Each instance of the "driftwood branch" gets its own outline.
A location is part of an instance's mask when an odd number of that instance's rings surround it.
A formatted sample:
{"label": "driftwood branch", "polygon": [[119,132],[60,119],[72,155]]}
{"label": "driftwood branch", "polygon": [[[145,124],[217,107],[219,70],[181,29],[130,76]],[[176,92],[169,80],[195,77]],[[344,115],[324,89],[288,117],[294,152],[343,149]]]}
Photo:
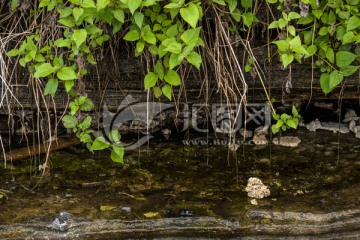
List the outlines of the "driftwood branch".
{"label": "driftwood branch", "polygon": [[[42,143],[37,145],[29,146],[11,151],[5,154],[6,161],[13,161],[31,157],[35,155],[46,153],[48,149],[48,144],[46,144]],[[76,137],[72,137],[74,138],[62,139],[58,140],[51,143],[50,150],[49,149],[50,152],[66,148],[73,146],[75,146],[81,143],[79,139]]]}

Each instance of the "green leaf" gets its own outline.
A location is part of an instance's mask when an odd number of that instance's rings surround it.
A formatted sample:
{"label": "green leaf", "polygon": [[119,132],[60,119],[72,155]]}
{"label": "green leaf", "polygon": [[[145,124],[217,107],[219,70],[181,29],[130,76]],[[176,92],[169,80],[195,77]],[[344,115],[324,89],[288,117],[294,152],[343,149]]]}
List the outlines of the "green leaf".
{"label": "green leaf", "polygon": [[347,32],[343,35],[342,40],[342,44],[346,44],[350,43],[355,42],[356,38],[354,33],[351,31],[349,32]]}
{"label": "green leaf", "polygon": [[298,111],[297,110],[295,106],[292,106],[292,115],[297,118],[298,117],[299,117]]}
{"label": "green leaf", "polygon": [[86,41],[87,33],[85,29],[76,29],[72,35],[72,39],[75,43],[78,48],[80,47],[80,45]]}
{"label": "green leaf", "polygon": [[80,141],[84,143],[88,143],[92,142],[92,140],[91,135],[86,133],[87,134],[82,134],[84,135],[80,136]]}
{"label": "green leaf", "polygon": [[69,115],[65,115],[62,119],[63,124],[65,128],[71,129],[77,126],[78,122],[77,118],[75,116]]}
{"label": "green leaf", "polygon": [[359,66],[355,66],[349,65],[347,66],[341,67],[340,70],[342,74],[346,77],[346,76],[350,76],[352,75],[358,70]]}
{"label": "green leaf", "polygon": [[96,7],[98,12],[102,9],[103,9],[109,5],[110,4],[110,0],[97,0],[97,4]]}
{"label": "green leaf", "polygon": [[84,130],[88,129],[91,125],[92,121],[92,117],[91,116],[87,116],[79,125],[79,127],[80,127]]}
{"label": "green leaf", "polygon": [[243,14],[242,15],[242,16],[245,26],[250,27],[252,24],[254,20],[254,17],[252,13],[251,12],[247,12]]}
{"label": "green leaf", "polygon": [[352,53],[353,52],[344,51],[340,51],[336,53],[336,65],[341,68],[342,67],[348,66],[356,59],[357,55]]}
{"label": "green leaf", "polygon": [[79,8],[75,7],[73,10],[73,14],[75,21],[78,21],[81,16],[83,15],[84,11],[84,9],[83,8]]}
{"label": "green leaf", "polygon": [[162,80],[164,76],[164,68],[161,62],[160,63],[159,59],[154,67],[154,73]]}
{"label": "green leaf", "polygon": [[75,26],[75,20],[73,16],[67,16],[69,17],[62,18],[59,20],[57,21],[61,24],[67,27],[72,28]]}
{"label": "green leaf", "polygon": [[286,121],[286,125],[290,127],[291,128],[296,129],[297,127],[297,125],[294,121],[294,119],[289,119]]}
{"label": "green leaf", "polygon": [[187,61],[193,65],[198,69],[200,69],[200,66],[202,62],[202,59],[200,55],[194,51],[192,52],[188,55],[186,57]]}
{"label": "green leaf", "polygon": [[112,161],[123,164],[124,162],[123,158],[124,154],[124,148],[122,146],[118,145],[115,145],[115,143],[112,147],[113,149],[111,153],[111,157]]}
{"label": "green leaf", "polygon": [[335,57],[333,49],[329,47],[326,51],[326,58],[332,63],[334,63]]}
{"label": "green leaf", "polygon": [[162,91],[158,86],[154,86],[156,87],[153,87],[153,90],[155,98],[158,98],[162,96]]}
{"label": "green leaf", "polygon": [[316,45],[312,45],[308,47],[307,50],[309,56],[310,56],[314,55],[317,51],[317,49]]}
{"label": "green leaf", "polygon": [[152,87],[154,87],[158,79],[158,77],[154,72],[150,72],[148,73],[147,73],[144,79],[144,84],[145,90],[150,89]]}
{"label": "green leaf", "polygon": [[120,132],[117,130],[111,130],[109,133],[109,137],[112,142],[116,143],[120,141],[121,137]]}
{"label": "green leaf", "polygon": [[175,67],[181,64],[183,60],[184,57],[183,54],[181,54],[171,53],[169,60],[169,69],[173,69]]}
{"label": "green leaf", "polygon": [[48,95],[49,94],[53,97],[54,97],[58,87],[58,80],[54,78],[50,78],[46,84],[44,91],[44,95]]}
{"label": "green leaf", "polygon": [[163,86],[162,88],[162,92],[171,102],[172,94],[172,87],[169,85],[167,84]]}
{"label": "green leaf", "polygon": [[332,89],[334,88],[341,83],[343,79],[343,75],[339,71],[335,70],[330,74],[329,84],[329,88]]}
{"label": "green leaf", "polygon": [[130,31],[124,36],[124,40],[129,41],[136,41],[140,39],[140,35],[138,31],[136,30],[132,30]]}
{"label": "green leaf", "polygon": [[296,36],[296,30],[294,26],[290,25],[288,27],[288,31],[292,36]]}
{"label": "green leaf", "polygon": [[241,0],[241,5],[246,9],[253,7],[252,6],[252,0]]}
{"label": "green leaf", "polygon": [[350,16],[350,12],[344,11],[340,11],[338,14],[339,18],[345,20],[349,18]]}
{"label": "green leaf", "polygon": [[39,78],[48,76],[56,70],[57,69],[50,64],[51,63],[42,63],[40,64],[35,66],[35,71],[34,76],[35,78]]}
{"label": "green leaf", "polygon": [[355,16],[350,17],[346,25],[347,29],[345,30],[350,31],[359,27],[360,25],[360,19],[357,15],[353,15]]}
{"label": "green leaf", "polygon": [[92,152],[93,151],[98,150],[102,150],[108,148],[110,144],[106,141],[104,137],[100,136],[101,137],[97,137],[94,141],[91,147]]}
{"label": "green leaf", "polygon": [[281,119],[280,119],[275,123],[277,124],[275,124],[277,128],[280,128],[283,124],[284,126],[284,121]]}
{"label": "green leaf", "polygon": [[138,9],[141,4],[142,0],[129,0],[128,2],[128,6],[131,13],[131,14],[135,14],[133,13]]}
{"label": "green leaf", "polygon": [[117,9],[113,11],[114,18],[118,20],[119,22],[124,23],[125,19],[125,15],[123,10],[121,9]]}
{"label": "green leaf", "polygon": [[138,53],[142,53],[145,46],[144,41],[140,40],[141,41],[137,41],[136,44],[136,50]]}
{"label": "green leaf", "polygon": [[197,23],[200,17],[198,8],[194,3],[190,2],[187,8],[181,8],[180,10],[180,14],[183,19],[193,28],[196,28]]}
{"label": "green leaf", "polygon": [[286,26],[288,25],[288,21],[282,18],[281,17],[278,21],[278,25],[280,29],[282,29]]}
{"label": "green leaf", "polygon": [[164,77],[164,80],[168,83],[173,86],[177,86],[181,85],[181,81],[180,77],[177,72],[173,70],[169,70]]}
{"label": "green leaf", "polygon": [[283,40],[277,40],[279,41],[275,41],[274,44],[276,44],[278,48],[279,51],[282,52],[286,52],[289,48],[290,47],[287,41]]}
{"label": "green leaf", "polygon": [[19,49],[13,49],[11,50],[6,53],[7,55],[7,56],[11,57],[18,56],[20,53]]}
{"label": "green leaf", "polygon": [[[81,0],[81,6],[85,8],[96,8],[96,7],[93,0]],[[79,4],[79,0],[74,0],[77,1]]]}
{"label": "green leaf", "polygon": [[155,45],[156,43],[156,38],[155,34],[150,31],[148,32],[141,38],[145,41],[150,44],[151,44]]}
{"label": "green leaf", "polygon": [[69,39],[68,39],[61,38],[57,39],[54,43],[55,46],[60,48],[61,47],[66,47],[71,48],[71,40]]}
{"label": "green leaf", "polygon": [[277,28],[279,25],[278,21],[274,21],[268,26],[268,30],[269,29]]}
{"label": "green leaf", "polygon": [[300,14],[299,14],[296,12],[290,12],[288,15],[288,19],[291,20],[297,19],[301,17]]}
{"label": "green leaf", "polygon": [[213,0],[213,2],[217,3],[223,6],[226,6],[226,2],[225,4],[224,0]]}
{"label": "green leaf", "polygon": [[64,81],[73,80],[77,79],[78,77],[73,68],[71,67],[63,67],[60,69],[61,70],[57,72],[57,76],[59,79]]}
{"label": "green leaf", "polygon": [[45,62],[46,60],[44,57],[41,53],[36,53],[34,60],[37,62]]}
{"label": "green leaf", "polygon": [[172,26],[167,29],[166,34],[168,37],[175,37],[178,33],[178,28],[177,24],[176,24]]}
{"label": "green leaf", "polygon": [[164,8],[171,9],[176,9],[181,7],[182,6],[181,1],[179,2],[173,2],[168,4],[164,6]]}
{"label": "green leaf", "polygon": [[136,12],[134,15],[135,22],[137,26],[141,29],[143,22],[144,18],[144,14],[140,12]]}
{"label": "green leaf", "polygon": [[11,0],[11,5],[10,3],[11,7],[11,11],[15,11],[18,7],[20,4],[20,0]]}
{"label": "green leaf", "polygon": [[279,132],[280,128],[277,127],[276,124],[273,124],[271,127],[272,133],[275,134]]}
{"label": "green leaf", "polygon": [[182,46],[180,43],[176,42],[175,42],[173,43],[172,43],[165,48],[164,51],[166,51],[179,54],[180,52],[181,54]]}
{"label": "green leaf", "polygon": [[326,94],[327,94],[333,90],[330,87],[330,74],[324,73],[326,74],[322,74],[320,78],[320,84],[322,91]]}
{"label": "green leaf", "polygon": [[201,28],[202,27],[197,27],[199,28],[195,28],[184,31],[180,37],[183,42],[187,45],[189,46],[191,45],[195,45],[197,42],[198,41]]}
{"label": "green leaf", "polygon": [[[80,110],[83,111],[92,111],[90,110],[94,109],[94,104],[91,99],[87,98],[86,98],[84,103],[82,105],[81,103]],[[65,84],[68,82],[70,81],[66,81]]]}
{"label": "green leaf", "polygon": [[231,15],[234,19],[236,22],[240,22],[241,18],[241,13],[239,9],[237,7],[231,14]]}
{"label": "green leaf", "polygon": [[50,4],[50,0],[41,0],[39,4],[39,8],[42,8],[48,6]]}
{"label": "green leaf", "polygon": [[281,56],[281,60],[283,63],[285,69],[289,64],[291,64],[293,62],[294,58],[293,54],[282,54]]}
{"label": "green leaf", "polygon": [[74,85],[74,81],[65,81],[65,88],[66,92],[70,92],[72,88]]}

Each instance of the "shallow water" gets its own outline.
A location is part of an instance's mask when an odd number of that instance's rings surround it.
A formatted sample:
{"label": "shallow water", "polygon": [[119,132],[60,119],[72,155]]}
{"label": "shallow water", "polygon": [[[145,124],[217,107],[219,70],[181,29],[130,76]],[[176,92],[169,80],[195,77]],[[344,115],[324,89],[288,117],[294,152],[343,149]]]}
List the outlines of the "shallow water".
{"label": "shallow water", "polygon": [[[162,237],[173,236],[215,238],[222,237],[248,236],[264,239],[275,237],[298,237],[341,238],[358,236],[360,212],[358,205],[360,196],[360,140],[349,134],[341,135],[320,131],[315,133],[300,129],[296,133],[302,141],[298,148],[288,148],[271,145],[262,147],[251,145],[240,147],[236,153],[230,152],[226,146],[185,146],[179,138],[166,140],[158,138],[137,150],[125,154],[126,166],[120,166],[110,160],[107,153],[92,155],[84,150],[75,148],[51,153],[51,172],[44,176],[34,173],[34,167],[29,167],[29,160],[16,163],[6,169],[0,168],[0,187],[6,194],[0,200],[1,207],[0,220],[0,238],[67,238],[96,239],[100,238]],[[244,190],[249,177],[258,177],[271,189],[271,197],[258,200],[259,206],[253,206]],[[54,231],[50,226],[58,213],[64,211],[72,214],[72,225],[64,232]],[[181,217],[184,210],[192,214],[188,217]],[[156,216],[148,218],[143,214],[153,212]],[[190,139],[203,140],[204,136],[194,136]],[[349,234],[339,236],[340,232]],[[216,143],[212,138],[209,143]],[[107,211],[106,206],[113,208]]]}

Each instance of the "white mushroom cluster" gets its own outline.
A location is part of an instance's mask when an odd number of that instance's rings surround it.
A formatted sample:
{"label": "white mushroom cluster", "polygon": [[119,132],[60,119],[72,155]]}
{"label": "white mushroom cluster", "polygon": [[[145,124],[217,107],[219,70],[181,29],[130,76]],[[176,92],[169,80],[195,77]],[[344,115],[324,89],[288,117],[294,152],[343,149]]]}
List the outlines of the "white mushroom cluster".
{"label": "white mushroom cluster", "polygon": [[263,184],[261,180],[259,178],[251,177],[250,179],[249,177],[248,183],[246,189],[245,189],[248,194],[248,197],[252,198],[261,199],[270,195],[270,191],[267,186]]}

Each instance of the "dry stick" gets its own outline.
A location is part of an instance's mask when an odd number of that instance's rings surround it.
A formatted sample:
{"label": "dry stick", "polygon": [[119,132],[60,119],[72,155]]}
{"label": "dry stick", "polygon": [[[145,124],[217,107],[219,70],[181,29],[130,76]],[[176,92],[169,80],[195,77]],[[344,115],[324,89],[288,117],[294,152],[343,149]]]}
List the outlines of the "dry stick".
{"label": "dry stick", "polygon": [[5,154],[5,161],[10,162],[8,161],[13,161],[28,158],[37,155],[62,149],[77,145],[81,143],[79,139],[76,137],[72,137],[74,138],[66,139],[62,139],[57,141],[57,143],[55,142],[51,144],[50,148],[44,146],[44,143],[41,143],[32,147],[26,147],[14,150],[9,152]]}

